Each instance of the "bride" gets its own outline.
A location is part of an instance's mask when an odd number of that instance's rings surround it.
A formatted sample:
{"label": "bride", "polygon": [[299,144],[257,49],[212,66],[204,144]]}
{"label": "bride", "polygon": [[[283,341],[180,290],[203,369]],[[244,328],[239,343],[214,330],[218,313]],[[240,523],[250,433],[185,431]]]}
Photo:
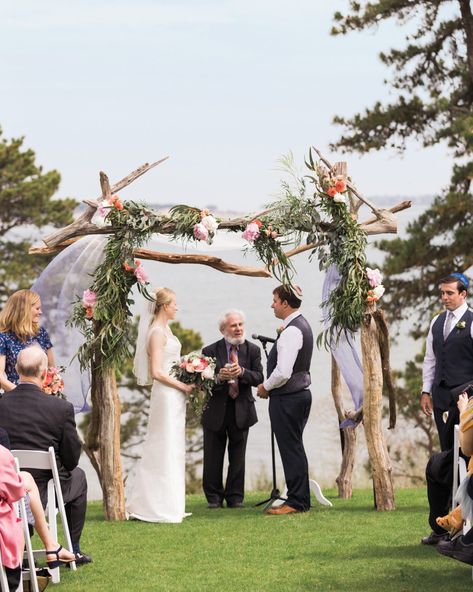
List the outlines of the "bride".
{"label": "bride", "polygon": [[190,385],[184,384],[170,375],[170,368],[180,357],[181,344],[168,327],[168,322],[174,318],[177,311],[175,292],[167,288],[158,288],[155,292],[155,302],[151,302],[149,308],[142,316],[140,321],[134,365],[134,371],[138,384],[145,385],[153,384],[150,405],[148,427],[141,458],[137,464],[133,488],[126,507],[129,517],[148,522],[180,523],[189,514],[185,514],[185,423],[186,397],[194,388]]}

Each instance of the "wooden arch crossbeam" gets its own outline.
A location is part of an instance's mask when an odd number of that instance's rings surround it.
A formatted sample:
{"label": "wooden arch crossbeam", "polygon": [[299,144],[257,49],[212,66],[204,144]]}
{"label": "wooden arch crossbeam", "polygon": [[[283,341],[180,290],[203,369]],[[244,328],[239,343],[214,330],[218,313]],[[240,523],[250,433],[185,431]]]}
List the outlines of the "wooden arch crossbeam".
{"label": "wooden arch crossbeam", "polygon": [[[49,235],[43,239],[46,246],[40,247],[31,247],[29,254],[49,254],[59,252],[83,236],[113,233],[115,229],[111,227],[99,227],[91,222],[99,205],[99,200],[105,199],[123,189],[153,168],[166,161],[170,157],[166,157],[150,164],[146,163],[116,183],[111,186],[107,176],[104,172],[100,172],[100,179],[102,194],[98,200],[82,200],[88,207],[73,223]],[[254,277],[272,277],[267,267],[249,267],[228,262],[219,257],[206,255],[169,253],[144,249],[136,249],[134,255],[139,258],[174,264],[197,264],[209,266],[221,272]],[[403,201],[389,209],[378,209],[365,198],[360,195],[351,183],[347,183],[349,189],[359,202],[353,206],[357,210],[362,203],[366,203],[375,214],[360,224],[368,235],[397,232],[397,220],[393,214],[410,207],[411,201]],[[249,217],[241,217],[222,221],[219,225],[219,229],[226,230],[233,230],[268,212],[269,209]],[[312,243],[297,247],[286,252],[288,257],[316,248],[318,244]],[[160,234],[172,234],[174,230],[174,224],[170,218],[169,223],[160,228]],[[332,165],[315,149],[317,153],[326,166],[332,169]]]}

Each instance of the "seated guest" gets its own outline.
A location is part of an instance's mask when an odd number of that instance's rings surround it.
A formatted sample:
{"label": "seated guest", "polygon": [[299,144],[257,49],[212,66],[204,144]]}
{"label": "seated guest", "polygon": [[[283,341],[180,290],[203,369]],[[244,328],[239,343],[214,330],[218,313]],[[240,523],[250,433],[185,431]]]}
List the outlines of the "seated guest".
{"label": "seated guest", "polygon": [[25,489],[21,478],[16,471],[13,457],[5,447],[0,446],[0,549],[2,561],[6,572],[10,590],[15,591],[19,585],[21,570],[21,563],[23,556],[24,541],[22,528],[12,504],[22,498],[25,494]]}
{"label": "seated guest", "polygon": [[[465,393],[459,396],[458,406],[460,413],[460,444],[463,455],[471,457],[467,475],[460,485],[457,492],[455,501],[460,505],[453,510],[447,518],[447,526],[450,521],[454,527],[457,523],[463,523],[463,519],[473,521],[473,397],[469,399]],[[470,529],[466,534],[451,540],[440,541],[437,546],[437,550],[442,554],[453,558],[468,564],[473,565],[473,529]]]}
{"label": "seated guest", "polygon": [[[33,522],[36,530],[45,547],[48,567],[52,569],[75,560],[75,555],[62,547],[52,536],[46,521],[38,489],[31,474],[24,472],[17,473],[13,456],[6,447],[0,445],[0,548],[11,588],[15,590],[18,585],[20,569],[19,565],[23,556],[24,541],[22,527],[12,503],[24,497],[28,500]],[[16,556],[17,544],[20,548],[19,557]],[[11,551],[16,552],[13,559]],[[16,565],[12,569],[12,564]]]}
{"label": "seated guest", "polygon": [[[19,375],[19,384],[14,390],[5,394],[0,400],[0,426],[8,432],[12,449],[37,450],[46,451],[52,445],[56,453],[56,458],[69,528],[78,566],[91,562],[91,558],[80,551],[80,539],[85,520],[87,496],[87,484],[85,474],[78,466],[81,450],[81,444],[76,429],[73,406],[69,402],[43,393],[41,389],[43,377],[48,365],[47,356],[39,346],[30,346],[20,352],[17,359],[16,368]],[[47,500],[47,484],[51,475],[50,471],[38,470],[30,470],[38,486],[44,507]]]}
{"label": "seated guest", "polygon": [[48,356],[48,366],[54,366],[53,346],[45,328],[40,326],[39,321],[42,313],[40,297],[37,293],[23,288],[10,296],[0,314],[0,387],[7,391],[14,389],[19,379],[16,369],[17,356],[22,349],[34,344],[39,345]]}

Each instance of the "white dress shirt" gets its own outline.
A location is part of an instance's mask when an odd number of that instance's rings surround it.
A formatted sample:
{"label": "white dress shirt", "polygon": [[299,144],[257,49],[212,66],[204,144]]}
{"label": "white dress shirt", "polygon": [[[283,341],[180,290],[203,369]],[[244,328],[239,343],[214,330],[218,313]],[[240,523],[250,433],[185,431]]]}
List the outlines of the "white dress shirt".
{"label": "white dress shirt", "polygon": [[[422,392],[431,393],[432,386],[435,374],[436,359],[433,348],[433,343],[432,326],[440,315],[436,315],[431,322],[426,343],[426,351],[423,364],[423,381]],[[450,331],[454,329],[456,325],[468,309],[468,305],[466,302],[453,311],[448,311],[453,314],[455,318],[451,324]],[[473,340],[473,322],[470,331],[471,336]],[[448,317],[448,315],[446,315],[444,326]]]}
{"label": "white dress shirt", "polygon": [[270,376],[263,382],[264,388],[268,391],[281,387],[289,380],[292,375],[295,362],[299,351],[302,347],[303,343],[303,335],[299,328],[295,326],[288,326],[289,323],[301,314],[298,310],[290,315],[284,320],[283,325],[284,329],[276,342],[277,352],[277,364]]}

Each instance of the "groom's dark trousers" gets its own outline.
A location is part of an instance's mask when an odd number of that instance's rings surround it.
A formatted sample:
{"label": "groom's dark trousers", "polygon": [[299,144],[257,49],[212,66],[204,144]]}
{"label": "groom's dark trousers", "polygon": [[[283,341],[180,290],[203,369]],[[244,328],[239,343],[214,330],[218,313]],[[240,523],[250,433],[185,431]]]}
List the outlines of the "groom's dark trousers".
{"label": "groom's dark trousers", "polygon": [[[76,428],[73,404],[53,396],[44,394],[38,387],[31,383],[20,383],[15,389],[3,395],[0,399],[0,426],[7,431],[12,449],[35,450],[47,451],[50,445],[54,447],[69,528],[72,542],[78,545],[85,521],[87,502],[87,483],[84,471],[77,466],[81,451],[81,444]],[[47,485],[52,472],[43,470],[30,470],[38,487],[43,505],[46,506],[47,494]]]}
{"label": "groom's dark trousers", "polygon": [[[243,371],[238,380],[239,393],[236,399],[229,397],[229,387],[227,381],[214,385],[213,394],[202,416],[204,438],[203,489],[209,503],[220,504],[225,500],[228,506],[241,503],[244,497],[245,459],[246,447],[249,428],[257,422],[255,402],[251,389],[263,381],[263,371],[261,361],[261,352],[258,346],[246,340],[238,348],[238,361]],[[216,374],[229,361],[225,339],[222,339],[202,349],[202,354],[216,358]],[[225,487],[223,483],[223,465],[227,442],[229,464]]]}

